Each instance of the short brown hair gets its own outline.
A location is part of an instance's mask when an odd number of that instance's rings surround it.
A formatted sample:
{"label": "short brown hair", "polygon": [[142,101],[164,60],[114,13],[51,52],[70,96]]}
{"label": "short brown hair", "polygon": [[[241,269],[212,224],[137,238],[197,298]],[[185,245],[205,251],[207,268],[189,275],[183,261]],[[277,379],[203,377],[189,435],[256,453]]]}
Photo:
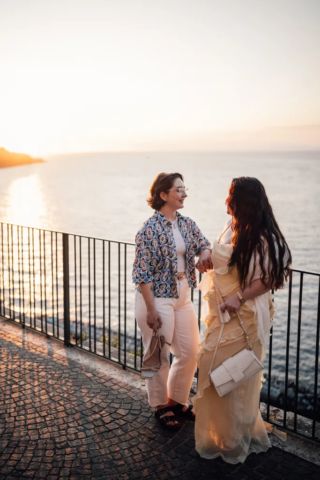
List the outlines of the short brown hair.
{"label": "short brown hair", "polygon": [[183,176],[179,173],[159,173],[153,182],[150,189],[150,196],[147,200],[148,205],[155,210],[159,210],[165,203],[165,201],[161,199],[160,195],[162,191],[163,192],[167,193],[172,187],[176,178],[180,178],[183,182],[184,180]]}

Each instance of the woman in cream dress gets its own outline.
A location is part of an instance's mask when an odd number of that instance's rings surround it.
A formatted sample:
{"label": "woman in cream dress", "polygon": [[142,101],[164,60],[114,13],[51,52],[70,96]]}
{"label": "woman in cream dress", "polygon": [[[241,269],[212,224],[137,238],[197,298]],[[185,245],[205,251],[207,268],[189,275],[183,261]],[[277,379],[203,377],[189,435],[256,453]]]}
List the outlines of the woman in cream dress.
{"label": "woman in cream dress", "polygon": [[[261,375],[257,374],[234,390],[222,397],[218,395],[210,380],[209,372],[215,369],[230,357],[247,347],[247,341],[236,312],[240,315],[252,345],[254,354],[262,362],[265,358],[273,314],[273,307],[270,294],[270,288],[282,288],[288,275],[291,258],[290,251],[274,217],[263,186],[257,179],[249,177],[240,177],[232,181],[227,201],[228,213],[233,216],[227,223],[219,239],[214,244],[212,254],[213,269],[206,274],[199,287],[204,294],[204,298],[207,302],[209,311],[204,320],[207,328],[204,332],[205,339],[200,345],[200,351],[197,357],[199,368],[198,391],[193,401],[196,418],[195,431],[196,449],[202,458],[212,459],[220,456],[227,462],[233,464],[244,462],[249,453],[266,451],[271,445],[259,410]],[[220,332],[219,307],[222,312],[228,311],[231,318],[229,322],[225,324],[217,353],[212,363]],[[203,273],[205,269],[200,261],[197,266]]]}

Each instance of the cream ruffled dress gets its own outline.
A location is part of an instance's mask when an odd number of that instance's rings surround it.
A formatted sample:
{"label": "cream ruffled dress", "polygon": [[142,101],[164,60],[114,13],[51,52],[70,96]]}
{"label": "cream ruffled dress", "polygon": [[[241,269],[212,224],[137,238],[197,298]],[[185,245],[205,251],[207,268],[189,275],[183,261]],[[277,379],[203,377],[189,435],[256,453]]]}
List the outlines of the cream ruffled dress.
{"label": "cream ruffled dress", "polygon": [[[220,456],[227,462],[233,464],[244,462],[248,455],[253,452],[257,453],[266,451],[271,445],[260,413],[259,406],[261,383],[261,375],[257,374],[239,387],[223,397],[219,397],[209,378],[209,371],[220,331],[220,323],[218,311],[218,306],[225,299],[240,289],[240,285],[236,268],[229,268],[228,264],[233,248],[229,242],[232,235],[231,228],[221,239],[221,243],[215,242],[213,247],[212,258],[214,269],[206,274],[199,287],[204,294],[204,298],[207,302],[209,311],[203,320],[207,328],[204,332],[205,339],[200,345],[200,350],[197,358],[199,367],[198,390],[196,396],[192,399],[196,416],[195,429],[196,450],[202,458],[212,459]],[[273,307],[270,294],[267,293],[246,302],[239,311],[253,347],[253,352],[262,362],[265,358],[265,350],[270,335],[271,321],[273,314]],[[246,338],[236,315],[232,314],[230,321],[225,324],[221,342],[212,369],[217,368],[224,361],[247,346]],[[257,267],[254,278],[260,278],[259,258],[256,258]]]}

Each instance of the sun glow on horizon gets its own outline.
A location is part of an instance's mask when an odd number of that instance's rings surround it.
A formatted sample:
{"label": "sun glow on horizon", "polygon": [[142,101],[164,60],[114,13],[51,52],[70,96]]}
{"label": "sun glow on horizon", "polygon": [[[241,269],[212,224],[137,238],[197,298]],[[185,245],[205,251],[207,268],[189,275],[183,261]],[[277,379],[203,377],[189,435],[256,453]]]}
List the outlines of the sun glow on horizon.
{"label": "sun glow on horizon", "polygon": [[8,205],[6,207],[4,211],[4,221],[9,218],[9,223],[26,226],[34,226],[41,225],[47,216],[47,211],[43,196],[41,191],[41,187],[38,175],[35,174],[13,180],[9,187]]}

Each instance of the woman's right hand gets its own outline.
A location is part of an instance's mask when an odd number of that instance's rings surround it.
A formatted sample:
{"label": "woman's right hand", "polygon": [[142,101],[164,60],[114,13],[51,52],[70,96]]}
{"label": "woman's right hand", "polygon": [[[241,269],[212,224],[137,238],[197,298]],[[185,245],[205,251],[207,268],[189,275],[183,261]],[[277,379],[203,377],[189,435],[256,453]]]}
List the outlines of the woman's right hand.
{"label": "woman's right hand", "polygon": [[204,249],[201,254],[198,261],[195,266],[199,271],[199,272],[203,274],[204,273],[208,270],[210,270],[213,268],[211,254],[212,256],[212,253],[210,249]]}
{"label": "woman's right hand", "polygon": [[162,327],[162,322],[161,318],[159,314],[155,308],[153,308],[147,310],[147,324],[152,330],[156,331]]}
{"label": "woman's right hand", "polygon": [[241,305],[241,303],[237,294],[238,293],[234,293],[225,300],[220,306],[220,308],[223,313],[227,310],[230,313],[235,313],[240,309]]}

